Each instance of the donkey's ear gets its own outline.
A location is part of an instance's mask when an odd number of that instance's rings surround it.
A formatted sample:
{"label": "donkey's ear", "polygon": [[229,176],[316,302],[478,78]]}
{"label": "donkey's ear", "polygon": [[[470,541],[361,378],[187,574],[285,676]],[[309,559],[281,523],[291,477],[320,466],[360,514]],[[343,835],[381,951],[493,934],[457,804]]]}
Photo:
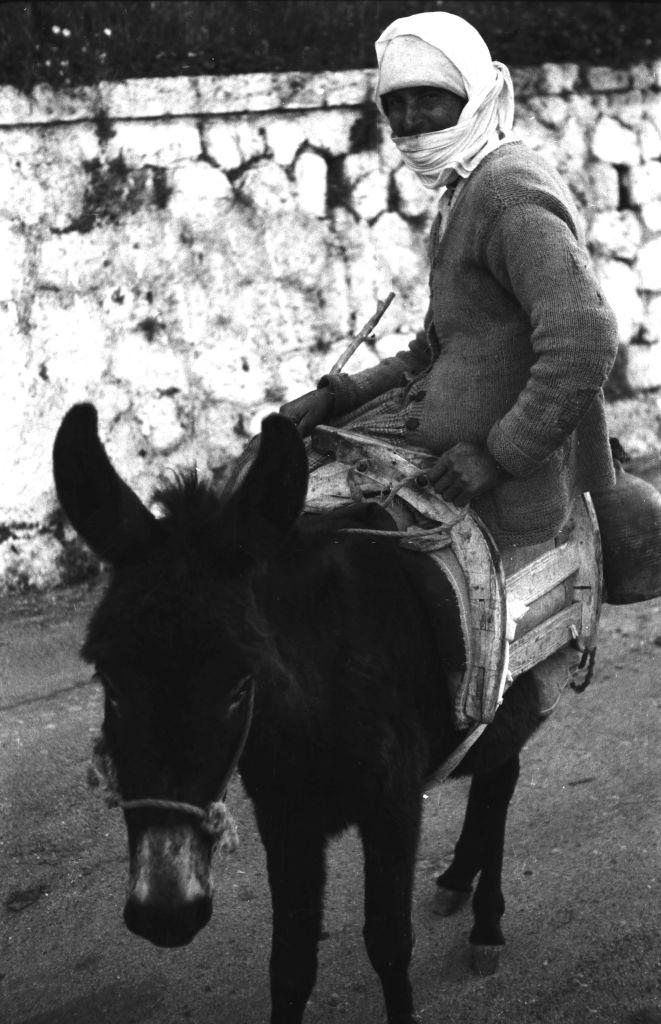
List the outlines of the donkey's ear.
{"label": "donkey's ear", "polygon": [[62,507],[72,525],[81,537],[102,560],[117,566],[140,560],[154,543],[156,532],[156,520],[114,469],[98,436],[96,410],[90,403],[74,405],[64,417],[55,439],[53,451],[53,469],[57,494]]}
{"label": "donkey's ear", "polygon": [[261,561],[275,554],[290,533],[303,508],[307,491],[308,475],[307,455],[304,444],[294,424],[287,418],[273,413],[263,420],[259,446],[255,460],[223,511],[221,544],[239,548],[241,552]]}

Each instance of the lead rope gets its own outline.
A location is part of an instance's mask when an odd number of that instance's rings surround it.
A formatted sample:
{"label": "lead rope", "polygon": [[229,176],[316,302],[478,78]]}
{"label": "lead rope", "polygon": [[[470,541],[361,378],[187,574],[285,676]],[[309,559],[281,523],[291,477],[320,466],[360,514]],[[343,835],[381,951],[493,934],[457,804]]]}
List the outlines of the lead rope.
{"label": "lead rope", "polygon": [[124,811],[148,808],[175,811],[198,819],[201,827],[214,841],[214,846],[227,853],[233,852],[238,847],[238,837],[236,825],[225,804],[225,799],[229,782],[237,766],[246,744],[252,723],[255,687],[254,679],[250,680],[248,707],[241,736],[229,767],[219,788],[222,798],[211,802],[204,808],[185,802],[154,798],[143,798],[127,801],[123,800],[120,793],[115,765],[110,756],[103,735],[98,735],[94,742],[92,761],[88,769],[88,783],[91,788],[104,788],[107,807],[121,807]]}

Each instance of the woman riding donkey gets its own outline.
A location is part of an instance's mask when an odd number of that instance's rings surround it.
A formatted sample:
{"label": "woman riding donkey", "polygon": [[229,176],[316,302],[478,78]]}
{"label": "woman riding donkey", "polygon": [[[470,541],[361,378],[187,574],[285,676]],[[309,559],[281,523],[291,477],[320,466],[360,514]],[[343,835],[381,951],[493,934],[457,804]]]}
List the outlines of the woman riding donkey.
{"label": "woman riding donkey", "polygon": [[[316,389],[281,408],[307,436],[316,424],[340,421],[348,429],[439,455],[427,475],[444,500],[471,507],[489,527],[500,549],[506,572],[512,572],[555,545],[578,493],[611,489],[615,479],[606,423],[602,386],[612,366],[618,343],[615,319],[595,279],[572,197],[553,167],[511,135],[515,103],[509,69],[494,61],[479,33],[464,20],[447,12],[417,14],[393,22],[377,40],[378,75],[376,103],[388,120],[403,161],[440,200],[430,239],[430,303],[423,329],[405,350],[360,373],[325,376]],[[552,710],[578,661],[577,653],[568,647],[534,669],[541,714]]]}

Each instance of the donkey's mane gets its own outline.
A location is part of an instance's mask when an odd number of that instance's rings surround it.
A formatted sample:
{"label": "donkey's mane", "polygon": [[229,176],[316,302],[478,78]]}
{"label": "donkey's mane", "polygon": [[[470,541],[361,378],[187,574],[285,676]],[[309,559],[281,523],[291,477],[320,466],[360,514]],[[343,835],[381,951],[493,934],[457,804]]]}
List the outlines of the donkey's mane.
{"label": "donkey's mane", "polygon": [[152,500],[164,510],[169,517],[176,518],[184,517],[196,512],[217,515],[220,507],[224,503],[223,496],[216,491],[209,480],[200,479],[196,467],[189,467],[182,470],[171,472],[171,480],[164,483],[153,492]]}
{"label": "donkey's mane", "polygon": [[196,468],[191,467],[186,469],[172,473],[172,479],[153,492],[152,501],[163,513],[163,523],[178,533],[194,535],[216,529],[221,514],[230,496],[217,491],[211,481],[200,479]]}

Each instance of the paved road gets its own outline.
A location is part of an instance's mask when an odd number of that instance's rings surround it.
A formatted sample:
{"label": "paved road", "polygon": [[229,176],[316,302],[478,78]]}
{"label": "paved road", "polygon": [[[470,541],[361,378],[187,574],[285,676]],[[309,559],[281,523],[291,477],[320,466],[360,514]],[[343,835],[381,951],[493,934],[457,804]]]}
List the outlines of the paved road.
{"label": "paved road", "polygon": [[[513,803],[506,849],[507,949],[500,974],[477,980],[467,966],[468,913],[446,922],[433,917],[429,908],[430,880],[447,859],[460,826],[467,784],[449,783],[428,795],[418,869],[415,914],[417,938],[413,979],[424,1022],[584,1024],[659,1024],[661,1020],[661,712],[661,600],[603,613],[597,677],[585,695],[568,694],[551,720],[524,752],[522,777]],[[2,941],[0,1021],[4,1024],[260,1024],[268,1019],[267,970],[270,922],[263,856],[249,805],[236,782],[229,796],[243,840],[239,852],[218,866],[216,907],[210,926],[184,951],[157,950],[126,933],[121,920],[125,871],[125,842],[122,818],[86,789],[85,770],[91,738],[100,720],[100,693],[77,656],[86,617],[99,591],[83,587],[39,598],[0,601],[0,807],[4,824],[0,846],[0,914]],[[320,977],[305,1024],[367,1024],[383,1020],[380,992],[363,950],[361,936],[362,869],[356,837],[351,834],[332,844],[325,938],[321,949]]]}

